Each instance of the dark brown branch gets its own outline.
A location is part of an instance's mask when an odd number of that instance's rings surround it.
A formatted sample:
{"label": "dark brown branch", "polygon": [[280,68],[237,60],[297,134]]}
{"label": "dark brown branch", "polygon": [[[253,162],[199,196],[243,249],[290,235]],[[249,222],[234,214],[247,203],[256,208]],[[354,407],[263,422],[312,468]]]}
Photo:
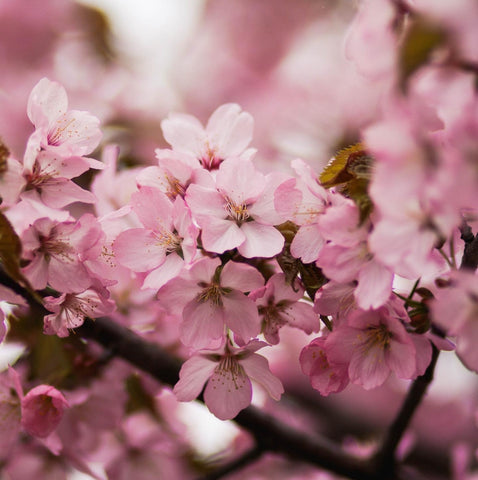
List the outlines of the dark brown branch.
{"label": "dark brown branch", "polygon": [[478,267],[478,235],[473,235],[471,228],[466,222],[464,222],[460,227],[461,239],[465,242],[465,246],[461,264],[460,269],[470,270],[475,271]]}
{"label": "dark brown branch", "polygon": [[432,345],[433,351],[431,361],[424,374],[413,381],[402,406],[395,419],[389,428],[380,448],[375,457],[378,472],[382,472],[383,478],[389,478],[387,475],[393,470],[396,461],[395,454],[398,445],[410,423],[415,412],[420,405],[433,378],[435,368],[439,353],[439,349]]}

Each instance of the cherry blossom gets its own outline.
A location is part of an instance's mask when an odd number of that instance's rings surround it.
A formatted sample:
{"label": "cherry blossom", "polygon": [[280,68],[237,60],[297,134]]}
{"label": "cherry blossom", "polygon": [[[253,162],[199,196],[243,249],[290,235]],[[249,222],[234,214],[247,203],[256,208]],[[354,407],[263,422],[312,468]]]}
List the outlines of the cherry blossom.
{"label": "cherry blossom", "polygon": [[237,158],[230,158],[221,164],[217,173],[215,185],[211,184],[207,186],[193,184],[187,189],[186,201],[202,231],[201,238],[204,248],[209,251],[219,253],[236,248],[244,257],[251,258],[256,256],[271,257],[279,253],[285,241],[279,231],[273,226],[277,219],[277,215],[274,211],[270,212],[264,211],[264,204],[269,204],[271,198],[266,194],[276,180],[271,177],[267,178],[255,169],[251,161]]}
{"label": "cherry blossom", "polygon": [[343,323],[327,337],[327,357],[333,363],[348,364],[348,374],[351,382],[362,385],[366,389],[370,389],[380,385],[387,379],[392,370],[400,378],[412,379],[418,375],[416,357],[422,353],[417,350],[413,341],[396,312],[381,306],[378,310],[366,311],[356,310],[350,313],[347,319],[347,324]]}
{"label": "cherry blossom", "polygon": [[157,296],[161,304],[169,310],[182,316],[182,323],[180,328],[181,340],[184,344],[194,349],[217,348],[224,344],[226,326],[246,342],[260,333],[260,320],[256,305],[245,293],[260,287],[264,282],[263,277],[255,268],[249,265],[230,261],[222,266],[219,259],[211,259],[206,257],[197,261],[189,270],[179,277],[175,277],[160,289]]}
{"label": "cherry blossom", "polygon": [[25,163],[27,167],[33,166],[37,154],[41,148],[61,156],[82,156],[91,153],[97,146],[101,138],[102,134],[99,128],[99,120],[88,112],[73,110],[68,110],[68,103],[67,94],[63,86],[46,78],[42,78],[33,89],[29,97],[27,111],[28,117],[35,127],[35,131],[30,138],[25,157]]}
{"label": "cherry blossom", "polygon": [[55,222],[47,218],[39,218],[23,235],[23,243],[25,247],[25,256],[31,262],[22,270],[34,287],[39,289],[44,288],[47,284],[61,292],[80,292],[89,287],[92,281],[88,272],[81,260],[80,255],[96,246],[102,235],[101,229],[92,216],[85,214],[79,221]]}
{"label": "cherry blossom", "polygon": [[320,325],[317,315],[314,312],[312,306],[308,303],[298,301],[303,297],[304,291],[304,286],[297,285],[295,291],[293,286],[287,284],[285,275],[282,273],[272,275],[264,287],[250,293],[249,297],[255,300],[262,322],[262,331],[266,340],[272,344],[279,344],[279,330],[285,325],[293,326],[302,330],[308,334],[319,331]]}
{"label": "cherry blossom", "polygon": [[447,287],[439,290],[436,299],[430,302],[430,306],[433,320],[451,336],[456,337],[456,353],[466,367],[474,371],[478,372],[478,355],[476,349],[476,340],[478,333],[478,324],[476,316],[478,305],[478,277],[468,272],[459,271],[452,274]]}
{"label": "cherry blossom", "polygon": [[227,158],[240,156],[248,159],[255,150],[247,148],[252,138],[253,120],[250,114],[243,112],[238,104],[225,104],[215,110],[209,119],[205,129],[194,116],[183,114],[171,114],[161,124],[164,136],[175,152],[187,154],[197,159],[206,170],[215,170]]}
{"label": "cherry blossom", "polygon": [[267,360],[254,352],[266,345],[262,342],[254,341],[242,348],[226,347],[223,353],[216,352],[202,353],[193,356],[183,364],[180,373],[180,379],[173,389],[179,401],[191,401],[197,397],[207,382],[204,394],[204,400],[210,411],[221,420],[227,420],[235,417],[239,412],[250,404],[252,397],[252,389],[251,380],[260,384],[272,398],[278,400],[283,392],[282,383],[270,372]]}
{"label": "cherry blossom", "polygon": [[95,318],[112,313],[116,305],[107,297],[107,293],[100,290],[89,289],[79,293],[62,293],[59,298],[51,297],[44,297],[44,304],[46,309],[54,313],[44,316],[44,334],[55,334],[61,337],[65,337],[69,335],[69,331],[82,325],[86,317]]}
{"label": "cherry blossom", "polygon": [[37,437],[44,438],[51,434],[58,426],[62,418],[64,409],[68,407],[68,403],[63,395],[56,388],[46,385],[39,385],[31,390],[23,397],[21,402],[22,412],[21,426],[29,433]]}
{"label": "cherry blossom", "polygon": [[[198,231],[192,222],[191,216],[181,197],[176,198],[173,204],[165,194],[153,187],[143,187],[131,196],[132,209],[145,228],[129,229],[121,233],[114,241],[113,248],[117,261],[121,264],[137,272],[148,272],[143,284],[145,288],[159,288],[180,272],[185,263],[190,263],[196,252],[196,239]],[[138,248],[133,251],[130,247],[133,241]]]}

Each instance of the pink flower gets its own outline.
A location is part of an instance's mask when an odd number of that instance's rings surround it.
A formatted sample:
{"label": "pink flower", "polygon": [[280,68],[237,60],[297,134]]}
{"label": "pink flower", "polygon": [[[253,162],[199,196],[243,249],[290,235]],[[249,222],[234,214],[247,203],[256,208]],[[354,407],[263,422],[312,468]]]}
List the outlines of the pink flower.
{"label": "pink flower", "polygon": [[98,223],[91,214],[86,214],[77,221],[56,222],[48,218],[41,218],[35,221],[22,235],[24,255],[31,262],[22,270],[36,290],[45,288],[47,284],[58,291],[70,293],[83,291],[91,285],[91,278],[86,268],[82,263],[80,255],[94,248],[102,237],[102,232]]}
{"label": "pink flower", "polygon": [[173,201],[179,195],[184,198],[187,189],[192,180],[194,170],[198,168],[198,161],[185,154],[165,149],[156,149],[155,153],[158,160],[158,166],[147,167],[141,170],[136,179],[138,186],[148,186],[157,188],[168,196]]}
{"label": "pink flower", "polygon": [[99,128],[99,120],[87,112],[75,110],[68,110],[68,101],[66,91],[61,85],[44,77],[35,85],[28,100],[27,113],[30,120],[35,125],[35,131],[29,140],[25,157],[25,166],[32,166],[40,148],[64,157],[81,156],[91,153],[97,146],[101,138],[102,134]]}
{"label": "pink flower", "polygon": [[58,390],[51,386],[45,385],[39,385],[31,390],[22,398],[21,403],[22,414],[21,425],[26,431],[32,435],[40,438],[44,438],[51,434],[57,427],[62,419],[64,410],[68,407],[68,403],[64,397]]}
{"label": "pink flower", "polygon": [[327,396],[331,393],[337,393],[343,390],[349,384],[348,367],[347,363],[334,363],[329,360],[327,353],[328,347],[326,341],[326,337],[322,336],[315,339],[308,345],[302,349],[299,360],[303,373],[309,377],[311,385],[315,390],[319,391],[321,395]]}
{"label": "pink flower", "polygon": [[223,162],[219,168],[216,178],[216,184],[204,185],[192,184],[187,190],[186,201],[192,212],[194,218],[202,229],[201,237],[204,248],[209,251],[218,253],[237,248],[240,254],[248,258],[257,257],[271,257],[277,254],[282,250],[284,239],[278,230],[273,227],[277,220],[277,214],[273,209],[265,207],[270,205],[269,189],[273,189],[276,177],[266,177],[256,170],[250,160],[242,160],[238,158],[232,158]]}
{"label": "pink flower", "polygon": [[118,262],[136,272],[148,272],[143,284],[144,288],[159,288],[180,272],[185,263],[190,263],[196,252],[196,238],[199,232],[192,221],[189,211],[179,195],[173,204],[164,193],[153,187],[143,187],[132,195],[132,208],[144,227],[126,230],[119,235],[114,242],[113,249]]}
{"label": "pink flower", "polygon": [[[333,364],[348,364],[348,374],[351,382],[362,385],[366,389],[374,388],[382,384],[388,377],[392,370],[400,378],[410,379],[417,376],[417,353],[414,342],[406,330],[401,320],[393,310],[384,306],[377,310],[366,311],[358,310],[353,311],[349,316],[346,324],[342,323],[329,334],[326,341],[327,351],[327,357]],[[407,315],[403,310],[403,319]]]}
{"label": "pink flower", "polygon": [[465,366],[471,370],[478,372],[478,320],[476,314],[478,310],[478,275],[462,271],[454,271],[451,276],[449,286],[437,291],[435,299],[431,301],[430,305],[433,321],[443,328],[444,328],[448,335],[456,336],[456,353]]}
{"label": "pink flower", "polygon": [[260,321],[256,305],[245,293],[263,286],[264,281],[262,275],[253,267],[249,265],[230,261],[222,266],[218,258],[213,259],[206,257],[196,262],[183,276],[173,278],[158,291],[158,299],[163,307],[182,316],[183,321],[180,327],[181,341],[186,345],[197,350],[205,348],[220,348],[224,343],[226,326],[246,342],[260,333]]}
{"label": "pink flower", "polygon": [[113,301],[107,298],[108,292],[94,289],[89,289],[79,294],[67,293],[63,293],[59,298],[51,297],[44,297],[44,304],[45,308],[54,314],[44,316],[44,327],[43,332],[48,335],[55,334],[61,337],[65,337],[69,335],[69,330],[76,328],[82,325],[86,317],[95,318],[109,314],[114,311],[115,305]]}
{"label": "pink flower", "polygon": [[260,315],[262,319],[262,331],[266,340],[272,344],[279,344],[279,329],[285,325],[289,325],[301,329],[308,334],[316,332],[320,329],[320,323],[317,314],[314,312],[311,304],[298,301],[303,297],[304,289],[302,285],[298,285],[296,290],[287,284],[285,276],[282,272],[272,276],[264,287],[251,293],[249,297],[255,300]]}
{"label": "pink flower", "polygon": [[246,150],[252,138],[253,122],[252,116],[244,111],[236,104],[226,104],[221,106],[211,115],[205,129],[195,117],[183,114],[170,114],[168,118],[161,123],[164,137],[176,152],[187,154],[197,159],[206,170],[214,170],[218,168],[222,161],[230,157],[238,157],[248,158],[255,151],[251,149]]}
{"label": "pink flower", "polygon": [[393,23],[397,14],[393,4],[385,0],[366,0],[360,3],[359,11],[349,29],[345,43],[345,51],[347,58],[353,61],[358,71],[365,76],[373,79],[377,79],[386,75],[392,79],[395,73],[396,59],[396,46],[397,42],[393,30]]}
{"label": "pink flower", "polygon": [[291,220],[300,227],[291,244],[291,253],[294,257],[299,258],[305,263],[311,263],[315,261],[320,250],[325,242],[319,227],[319,219],[324,212],[329,201],[329,196],[327,191],[317,183],[315,172],[301,160],[297,159],[291,163],[299,178],[291,178],[282,183],[276,190],[274,200],[275,208],[284,221]]}
{"label": "pink flower", "polygon": [[180,379],[174,387],[174,392],[179,401],[192,401],[200,394],[206,382],[206,388],[204,392],[204,401],[209,409],[218,419],[225,420],[232,419],[243,409],[250,405],[252,397],[252,379],[261,385],[273,399],[279,400],[284,390],[280,381],[270,372],[268,362],[264,357],[253,352],[267,345],[262,342],[254,341],[242,348],[226,347],[223,353],[204,353],[193,356],[183,364],[180,373]]}

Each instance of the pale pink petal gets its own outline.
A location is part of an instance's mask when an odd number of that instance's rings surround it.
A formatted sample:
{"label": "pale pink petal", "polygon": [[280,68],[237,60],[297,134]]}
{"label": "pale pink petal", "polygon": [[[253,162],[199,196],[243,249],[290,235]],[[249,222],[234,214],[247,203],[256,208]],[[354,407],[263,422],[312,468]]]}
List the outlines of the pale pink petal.
{"label": "pale pink petal", "polygon": [[222,287],[227,287],[244,292],[248,292],[256,289],[260,287],[264,284],[264,279],[261,273],[253,266],[243,263],[230,261],[225,264],[220,276],[220,283]]}
{"label": "pale pink petal", "polygon": [[149,230],[143,229],[130,229],[121,233],[115,240],[113,244],[113,248],[117,261],[122,265],[127,267],[136,272],[145,272],[154,269],[163,264],[166,258],[166,246],[160,241],[155,233]]}
{"label": "pale pink petal", "polygon": [[223,312],[222,308],[209,301],[199,302],[195,299],[185,305],[183,312],[183,321],[180,327],[180,337],[182,342],[187,346],[196,350],[203,349],[212,349],[220,347],[223,343],[225,330]]}
{"label": "pale pink petal", "polygon": [[197,355],[192,357],[183,364],[180,371],[180,379],[174,387],[173,391],[179,401],[187,402],[195,399],[201,392],[205,383],[209,379],[217,365],[217,363],[201,355]]}
{"label": "pale pink petal", "polygon": [[62,155],[69,156],[77,155],[81,156],[89,154],[97,147],[102,136],[102,133],[99,127],[99,119],[87,112],[83,111],[71,110],[58,117],[54,122],[50,123],[46,140],[42,146],[58,152]]}
{"label": "pale pink petal", "polygon": [[42,78],[34,87],[31,92],[28,100],[27,109],[27,115],[31,122],[37,127],[48,124],[67,110],[68,104],[67,94],[65,90],[59,83],[51,81],[46,78]]}
{"label": "pale pink petal", "polygon": [[171,231],[173,219],[172,216],[173,204],[165,194],[157,189],[152,187],[141,187],[139,191],[135,193],[131,196],[131,202],[133,210],[143,225],[147,228],[154,231],[166,230]]}
{"label": "pale pink petal", "polygon": [[44,256],[42,255],[36,255],[33,259],[27,266],[22,269],[23,274],[27,277],[31,284],[34,288],[40,290],[46,287],[48,279],[48,275],[49,265]]}
{"label": "pale pink petal", "polygon": [[386,362],[389,367],[399,378],[408,379],[415,378],[417,373],[416,349],[414,344],[409,335],[408,336],[408,342],[404,343],[392,340],[391,343],[390,348],[385,352]]}
{"label": "pale pink petal", "polygon": [[92,280],[89,275],[85,267],[79,262],[68,263],[60,260],[55,257],[51,257],[49,264],[48,280],[51,287],[61,292],[81,292],[88,288],[92,284]]}
{"label": "pale pink petal", "polygon": [[431,361],[432,355],[432,344],[430,340],[424,335],[414,334],[410,334],[410,337],[414,344],[416,352],[416,375],[419,376],[423,375]]}
{"label": "pale pink petal", "polygon": [[186,198],[186,202],[191,210],[193,215],[201,226],[203,223],[208,221],[210,217],[215,217],[224,219],[227,218],[228,214],[225,207],[226,202],[223,196],[214,189],[213,189],[199,185],[193,184],[188,187]]}
{"label": "pale pink petal", "polygon": [[241,229],[234,222],[211,217],[208,222],[203,224],[201,236],[203,247],[208,251],[218,253],[223,253],[224,251],[233,249],[242,244],[245,240],[245,236]]}
{"label": "pale pink petal", "polygon": [[215,110],[209,119],[206,128],[208,136],[216,147],[218,155],[222,158],[239,155],[244,151],[252,140],[253,126],[254,121],[251,115],[246,112],[242,112],[240,106],[236,104],[225,104]]}
{"label": "pale pink petal", "polygon": [[[89,191],[83,189],[73,182],[65,178],[52,178],[43,184],[41,188],[41,192],[40,196],[45,205],[52,208],[61,208],[74,202],[92,203],[96,203],[96,197]],[[22,194],[22,198],[29,198],[30,191],[26,191]]]}
{"label": "pale pink petal", "polygon": [[201,287],[199,287],[195,281],[179,277],[175,277],[159,289],[157,296],[160,306],[165,309],[170,313],[177,315],[181,315],[183,309],[186,303],[196,296],[201,291]]}
{"label": "pale pink petal", "polygon": [[265,176],[265,184],[263,192],[254,203],[248,209],[253,218],[260,223],[271,225],[278,225],[283,223],[284,219],[283,215],[278,213],[275,208],[275,194],[277,187],[283,183],[288,177],[284,172],[274,172]]}
{"label": "pale pink petal", "polygon": [[265,187],[265,180],[264,175],[256,170],[251,160],[245,160],[235,157],[226,160],[222,162],[217,173],[216,180],[217,189],[226,197],[238,205],[243,204],[248,204],[255,201],[262,193]]}
{"label": "pale pink petal", "polygon": [[394,274],[390,269],[377,261],[371,260],[362,267],[358,275],[358,285],[355,291],[355,296],[358,306],[365,310],[372,309],[376,309],[385,304],[389,299],[392,292],[392,286]]}
{"label": "pale pink petal", "polygon": [[284,238],[280,232],[273,226],[259,224],[258,222],[254,221],[243,223],[240,228],[245,237],[245,241],[238,246],[239,253],[247,258],[260,257],[269,258],[274,256],[281,252],[284,244]]}
{"label": "pale pink petal", "polygon": [[349,366],[349,373],[350,381],[360,385],[367,390],[371,389],[383,384],[390,374],[390,368],[385,360],[384,351],[380,346],[373,346],[364,354],[358,351],[353,354]]}
{"label": "pale pink petal", "polygon": [[228,420],[233,418],[243,409],[250,405],[252,397],[252,388],[250,380],[244,373],[242,369],[233,371],[216,369],[207,384],[204,394],[204,399],[207,406],[211,412],[218,418],[222,420]]}
{"label": "pale pink petal", "polygon": [[331,244],[326,244],[321,250],[317,258],[317,264],[323,271],[327,277],[337,282],[346,283],[351,281],[357,278],[359,272],[366,261],[364,249],[366,245],[349,248]]}
{"label": "pale pink petal", "polygon": [[180,273],[184,265],[184,261],[175,251],[167,256],[163,264],[149,273],[144,280],[142,288],[148,288],[159,289],[169,281]]}
{"label": "pale pink petal", "polygon": [[221,264],[221,260],[215,256],[215,258],[203,257],[196,261],[191,268],[189,272],[193,280],[198,283],[203,282],[209,284],[214,275],[216,270]]}
{"label": "pale pink petal", "polygon": [[318,332],[320,329],[320,321],[318,316],[314,311],[312,305],[308,303],[297,301],[284,309],[283,314],[287,319],[287,323],[291,326],[298,328],[309,334],[313,332]]}
{"label": "pale pink petal", "polygon": [[236,290],[234,290],[223,296],[222,300],[224,308],[224,317],[226,324],[233,332],[237,334],[246,342],[260,333],[260,320],[256,305],[252,300]]}
{"label": "pale pink petal", "polygon": [[240,361],[240,362],[249,378],[261,385],[274,400],[278,401],[284,391],[281,381],[271,373],[267,359],[260,355],[256,354],[253,354]]}
{"label": "pale pink petal", "polygon": [[174,113],[161,122],[161,127],[165,140],[172,146],[174,151],[191,154],[198,157],[203,147],[206,135],[202,125],[196,118],[190,115]]}
{"label": "pale pink petal", "polygon": [[296,258],[300,258],[305,263],[310,263],[315,262],[318,257],[320,251],[325,244],[325,241],[321,235],[317,224],[313,224],[311,225],[305,225],[300,228],[293,240],[291,246],[291,254]]}

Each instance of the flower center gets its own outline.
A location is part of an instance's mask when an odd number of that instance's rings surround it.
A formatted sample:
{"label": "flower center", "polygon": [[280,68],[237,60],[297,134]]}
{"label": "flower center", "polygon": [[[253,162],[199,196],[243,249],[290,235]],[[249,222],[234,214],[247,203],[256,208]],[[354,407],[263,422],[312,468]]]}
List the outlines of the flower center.
{"label": "flower center", "polygon": [[228,216],[228,218],[234,221],[239,225],[246,221],[250,218],[250,214],[249,214],[247,205],[244,203],[238,204],[234,203],[230,198],[226,198],[226,202],[224,207]]}

